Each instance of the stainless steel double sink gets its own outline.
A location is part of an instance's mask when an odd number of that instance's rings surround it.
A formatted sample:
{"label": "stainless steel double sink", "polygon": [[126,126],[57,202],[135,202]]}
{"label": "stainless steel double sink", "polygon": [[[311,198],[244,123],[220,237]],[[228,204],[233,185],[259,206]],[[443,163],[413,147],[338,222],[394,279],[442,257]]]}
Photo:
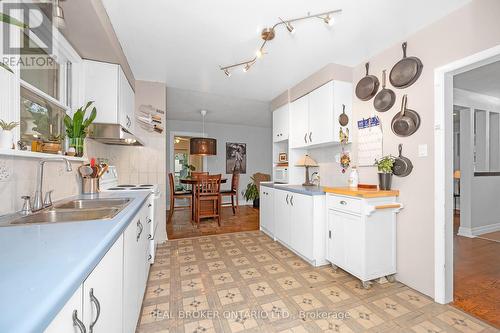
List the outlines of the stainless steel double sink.
{"label": "stainless steel double sink", "polygon": [[98,220],[110,220],[126,207],[132,199],[128,198],[108,198],[104,199],[80,199],[57,203],[53,207],[45,209],[27,216],[16,216],[6,223],[10,225],[38,224],[83,221]]}

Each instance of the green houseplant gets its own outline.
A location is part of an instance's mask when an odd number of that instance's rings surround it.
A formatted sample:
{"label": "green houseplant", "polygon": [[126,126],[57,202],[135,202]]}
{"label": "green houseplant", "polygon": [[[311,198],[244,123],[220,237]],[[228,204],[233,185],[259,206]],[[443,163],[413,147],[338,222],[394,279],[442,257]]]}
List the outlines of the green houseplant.
{"label": "green houseplant", "polygon": [[242,191],[242,195],[244,196],[245,200],[249,201],[252,200],[253,202],[253,207],[258,209],[259,205],[259,191],[257,186],[253,177],[251,177],[251,182],[247,184],[246,190]]}
{"label": "green houseplant", "polygon": [[66,129],[66,134],[69,139],[69,147],[74,147],[77,156],[83,156],[83,152],[84,140],[87,135],[88,129],[91,123],[95,120],[97,113],[96,109],[94,106],[89,116],[85,119],[85,115],[90,106],[95,102],[89,101],[86,105],[79,108],[74,114],[72,118],[67,115],[64,118],[64,122]]}
{"label": "green houseplant", "polygon": [[13,143],[13,134],[12,130],[20,124],[16,122],[12,122],[8,123],[3,120],[0,120],[0,129],[1,127],[0,136],[0,149],[12,149]]}
{"label": "green houseplant", "polygon": [[387,155],[378,160],[375,160],[375,164],[378,169],[379,183],[379,190],[391,190],[393,171],[393,167],[395,159],[392,155]]}

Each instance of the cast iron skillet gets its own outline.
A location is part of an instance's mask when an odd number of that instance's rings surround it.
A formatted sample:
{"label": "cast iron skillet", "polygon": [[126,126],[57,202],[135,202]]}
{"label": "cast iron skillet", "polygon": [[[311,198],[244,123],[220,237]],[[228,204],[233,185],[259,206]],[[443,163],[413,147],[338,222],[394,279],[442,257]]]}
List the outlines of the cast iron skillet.
{"label": "cast iron skillet", "polygon": [[386,88],[386,70],[383,70],[382,77],[382,85],[383,89],[375,96],[373,104],[374,104],[374,108],[379,112],[385,112],[392,108],[395,102],[396,98],[396,96],[393,90],[389,89]]}
{"label": "cast iron skillet", "polygon": [[401,89],[406,88],[410,86],[415,83],[421,74],[423,68],[423,64],[419,58],[415,57],[406,57],[407,41],[402,44],[403,53],[403,57],[400,61],[395,64],[390,73],[390,81],[393,87]]}
{"label": "cast iron skillet", "polygon": [[358,98],[363,101],[367,101],[371,99],[377,93],[379,86],[379,81],[377,77],[369,74],[369,63],[365,63],[366,71],[366,76],[361,79],[357,84],[355,93]]}
{"label": "cast iron skillet", "polygon": [[339,124],[342,126],[347,126],[349,122],[349,118],[345,112],[345,104],[343,104],[342,107],[343,107],[343,111],[341,115],[339,117]]}
{"label": "cast iron skillet", "polygon": [[420,125],[420,118],[419,114],[415,111],[407,108],[407,95],[404,95],[402,101],[401,112],[398,112],[393,118],[391,124],[392,131],[398,136],[405,137],[410,136],[415,133],[418,129]]}
{"label": "cast iron skillet", "polygon": [[402,157],[402,144],[399,144],[398,148],[399,152],[399,156],[395,159],[393,167],[393,174],[400,177],[405,177],[409,175],[412,172],[413,168],[412,162],[406,157]]}

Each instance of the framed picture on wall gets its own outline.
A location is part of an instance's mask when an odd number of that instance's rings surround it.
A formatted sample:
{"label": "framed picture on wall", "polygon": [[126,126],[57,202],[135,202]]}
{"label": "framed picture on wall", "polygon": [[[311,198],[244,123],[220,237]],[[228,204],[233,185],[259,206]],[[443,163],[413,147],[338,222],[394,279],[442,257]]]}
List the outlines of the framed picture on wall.
{"label": "framed picture on wall", "polygon": [[242,174],[246,174],[247,155],[246,148],[246,143],[232,143],[226,142],[226,174],[232,174],[235,172]]}

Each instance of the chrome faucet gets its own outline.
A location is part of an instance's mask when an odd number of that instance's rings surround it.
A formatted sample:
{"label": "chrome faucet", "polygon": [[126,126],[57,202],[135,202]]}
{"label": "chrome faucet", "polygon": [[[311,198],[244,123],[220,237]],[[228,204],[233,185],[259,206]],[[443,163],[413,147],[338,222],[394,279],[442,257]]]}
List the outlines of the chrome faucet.
{"label": "chrome faucet", "polygon": [[318,172],[314,172],[311,177],[312,181],[312,183],[318,186],[320,185],[320,177]]}
{"label": "chrome faucet", "polygon": [[63,157],[53,158],[43,159],[40,161],[38,166],[37,181],[35,196],[32,211],[34,212],[42,209],[52,204],[51,202],[50,195],[51,191],[48,191],[49,195],[48,200],[46,197],[45,204],[42,199],[43,195],[42,191],[43,179],[44,166],[46,162],[61,161],[65,162],[66,166],[66,171],[71,173],[72,169],[71,164],[69,160]]}

